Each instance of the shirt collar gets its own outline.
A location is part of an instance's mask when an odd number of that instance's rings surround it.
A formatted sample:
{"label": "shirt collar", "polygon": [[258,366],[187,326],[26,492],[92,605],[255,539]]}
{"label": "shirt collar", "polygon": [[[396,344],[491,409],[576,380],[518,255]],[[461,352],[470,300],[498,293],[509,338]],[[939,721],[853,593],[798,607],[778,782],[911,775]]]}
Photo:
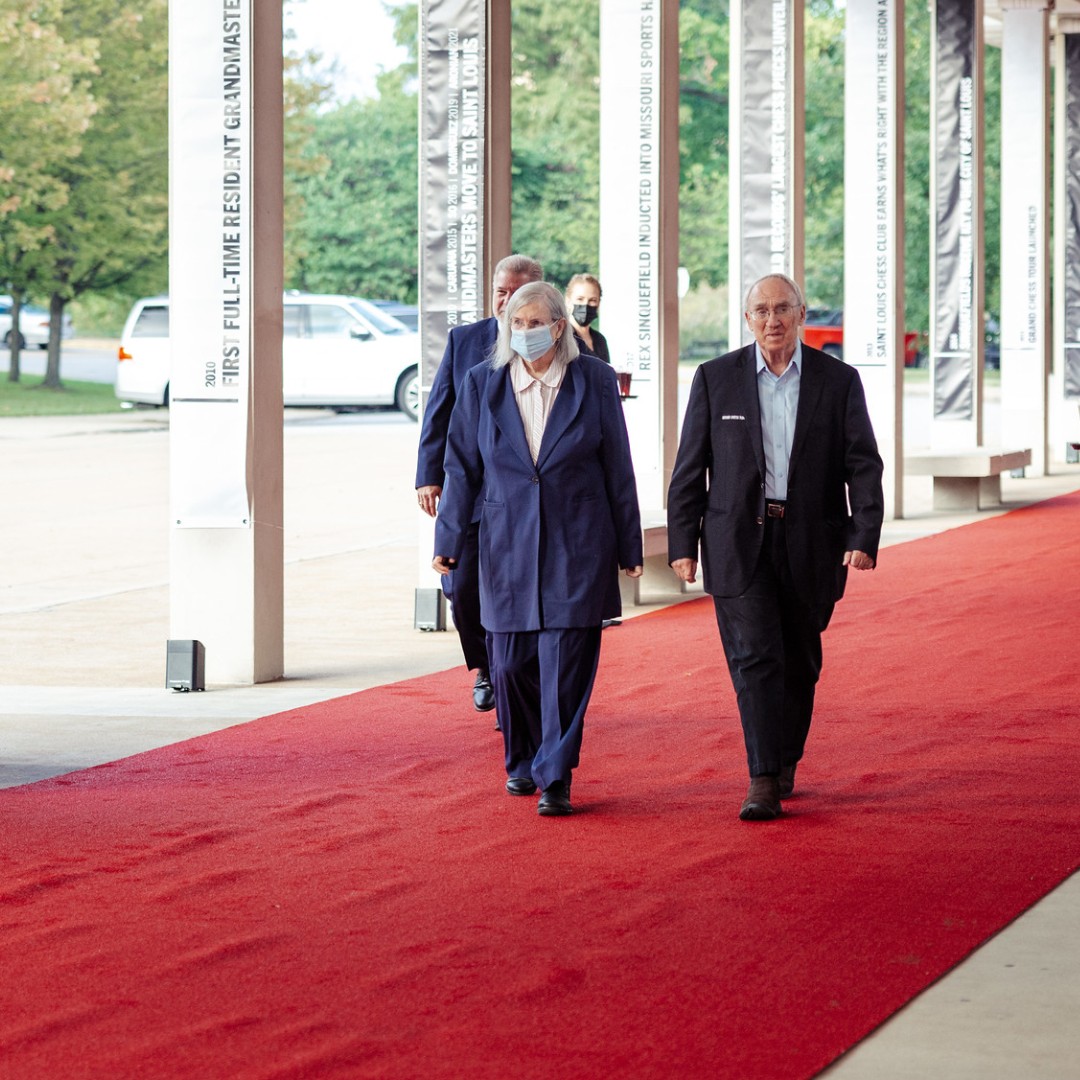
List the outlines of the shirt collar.
{"label": "shirt collar", "polygon": [[514,393],[520,393],[530,388],[535,382],[551,388],[559,387],[565,375],[566,366],[558,358],[554,359],[550,366],[544,374],[535,378],[526,368],[521,358],[515,355],[510,366],[510,372]]}
{"label": "shirt collar", "polygon": [[[797,340],[796,347],[790,362],[788,370],[794,367],[797,372],[801,372],[801,340]],[[755,352],[757,365],[755,370],[759,376],[767,367],[763,353],[759,344],[755,342]]]}

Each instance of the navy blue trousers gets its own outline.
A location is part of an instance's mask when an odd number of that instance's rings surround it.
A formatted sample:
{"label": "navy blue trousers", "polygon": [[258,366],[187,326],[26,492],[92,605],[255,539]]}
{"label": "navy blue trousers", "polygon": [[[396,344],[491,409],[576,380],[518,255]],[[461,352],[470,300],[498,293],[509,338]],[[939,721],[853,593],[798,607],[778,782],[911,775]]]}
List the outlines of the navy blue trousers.
{"label": "navy blue trousers", "polygon": [[783,519],[766,518],[762,554],[748,589],[738,597],[714,597],[718,626],[739,708],[750,776],[777,775],[782,767],[794,765],[802,758],[811,722],[816,687],[822,666],[821,635],[831,617],[833,605],[820,609],[807,606],[797,594],[790,572]]}
{"label": "navy blue trousers", "polygon": [[600,652],[601,626],[488,634],[490,669],[496,701],[496,711],[503,731],[506,770],[509,777],[531,777],[542,790],[555,781],[568,782],[579,761],[585,714],[593,688]]}
{"label": "navy blue trousers", "polygon": [[453,620],[457,630],[466,665],[470,669],[489,669],[485,630],[481,621],[479,591],[479,522],[474,522],[469,526],[456,568],[443,578],[444,593],[450,601]]}

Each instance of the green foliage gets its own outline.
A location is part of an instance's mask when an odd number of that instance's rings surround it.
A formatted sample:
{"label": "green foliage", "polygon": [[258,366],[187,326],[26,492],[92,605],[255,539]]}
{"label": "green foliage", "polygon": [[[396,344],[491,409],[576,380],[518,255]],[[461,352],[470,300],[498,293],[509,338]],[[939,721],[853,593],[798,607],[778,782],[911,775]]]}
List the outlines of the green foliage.
{"label": "green foliage", "polygon": [[844,21],[830,4],[819,2],[805,13],[805,55],[806,107],[805,138],[805,292],[809,303],[816,306],[843,307],[844,268],[843,251],[844,229]]}
{"label": "green foliage", "polygon": [[415,95],[405,91],[402,72],[390,72],[380,76],[378,99],[351,102],[312,118],[312,135],[308,155],[326,160],[326,170],[315,170],[295,180],[304,204],[302,216],[294,223],[300,255],[295,272],[287,279],[290,286],[318,292],[338,292],[409,301],[417,296],[417,116]]}
{"label": "green foliage", "polygon": [[984,177],[985,191],[984,220],[985,226],[984,236],[985,308],[998,316],[1001,310],[1000,291],[1000,246],[1001,238],[1000,215],[1001,171],[1001,48],[986,48],[984,93],[985,113]]}
{"label": "green foliage", "polygon": [[599,227],[599,0],[583,0],[577,5],[560,5],[541,0],[521,0],[512,8],[512,228],[514,249],[535,257],[543,264],[546,278],[561,288],[577,272],[598,273]]}
{"label": "green foliage", "polygon": [[0,282],[17,293],[26,293],[33,283],[34,255],[55,240],[55,227],[48,216],[66,212],[70,193],[61,171],[80,151],[84,134],[98,106],[88,90],[87,79],[96,71],[97,41],[62,35],[59,25],[63,12],[60,0],[51,0],[30,6],[17,0],[0,0],[0,137]]}
{"label": "green foliage", "polygon": [[904,139],[905,329],[924,331],[929,329],[930,159],[930,15],[925,5],[908,3],[905,7],[905,132]]}
{"label": "green foliage", "polygon": [[324,176],[331,162],[312,148],[319,109],[329,100],[331,89],[329,82],[318,71],[319,55],[310,51],[302,55],[286,55],[284,59],[283,91],[284,95],[284,277],[287,282],[295,277],[308,250],[306,233],[298,225],[305,217],[304,179]]}
{"label": "green foliage", "polygon": [[727,4],[711,0],[683,0],[679,20],[680,43],[680,264],[687,269],[694,287],[726,284],[728,273],[728,242],[727,227],[729,188],[729,56],[730,40]]}
{"label": "green foliage", "polygon": [[62,211],[41,213],[40,220],[53,228],[53,240],[32,260],[35,288],[66,300],[87,291],[112,288],[138,278],[163,284],[167,251],[167,159],[165,140],[167,113],[167,5],[165,0],[145,0],[138,11],[118,9],[110,0],[68,0],[62,24],[66,33],[98,40],[97,68],[84,82],[95,103],[95,113],[82,138],[79,153],[56,168],[56,176],[68,189],[68,202]]}

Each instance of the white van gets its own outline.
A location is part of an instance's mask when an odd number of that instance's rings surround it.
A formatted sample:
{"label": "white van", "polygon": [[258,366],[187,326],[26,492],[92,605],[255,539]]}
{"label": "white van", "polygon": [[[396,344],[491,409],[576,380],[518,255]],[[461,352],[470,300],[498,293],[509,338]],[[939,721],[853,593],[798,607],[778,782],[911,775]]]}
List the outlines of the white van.
{"label": "white van", "polygon": [[[415,421],[419,412],[419,337],[401,322],[364,300],[348,296],[291,293],[284,295],[283,396],[284,405],[344,409],[357,406],[394,405]],[[128,316],[119,347],[115,394],[122,403],[158,406],[168,405],[170,368],[169,298],[161,296],[137,300]]]}

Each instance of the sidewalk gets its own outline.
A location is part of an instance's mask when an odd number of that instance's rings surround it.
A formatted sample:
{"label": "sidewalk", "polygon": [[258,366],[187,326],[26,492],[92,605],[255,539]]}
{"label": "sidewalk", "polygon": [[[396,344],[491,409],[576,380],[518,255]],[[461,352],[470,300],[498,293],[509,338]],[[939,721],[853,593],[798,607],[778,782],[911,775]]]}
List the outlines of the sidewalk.
{"label": "sidewalk", "polygon": [[[413,594],[421,561],[417,549],[420,526],[412,490],[417,426],[398,413],[373,412],[334,418],[323,412],[287,411],[285,433],[285,679],[269,684],[179,695],[163,687],[168,633],[167,413],[138,410],[104,417],[0,419],[0,503],[5,511],[0,607],[0,786],[14,786],[122,757],[245,721],[379,684],[462,666],[455,633],[420,633],[413,629]],[[1080,937],[1080,878],[1073,878],[824,1074],[844,1080],[899,1080],[910,1077],[1001,1080],[1021,1075],[1065,1080],[1076,1075],[1075,1015],[1080,1014],[1080,978],[1066,946]],[[886,546],[990,516],[941,514],[930,510],[930,478],[905,481],[906,519],[885,525]],[[1051,478],[1003,479],[1005,510],[1080,488],[1080,466],[1057,465]],[[471,678],[461,669],[462,702],[469,701]],[[626,611],[627,618],[659,606],[653,604]]]}

